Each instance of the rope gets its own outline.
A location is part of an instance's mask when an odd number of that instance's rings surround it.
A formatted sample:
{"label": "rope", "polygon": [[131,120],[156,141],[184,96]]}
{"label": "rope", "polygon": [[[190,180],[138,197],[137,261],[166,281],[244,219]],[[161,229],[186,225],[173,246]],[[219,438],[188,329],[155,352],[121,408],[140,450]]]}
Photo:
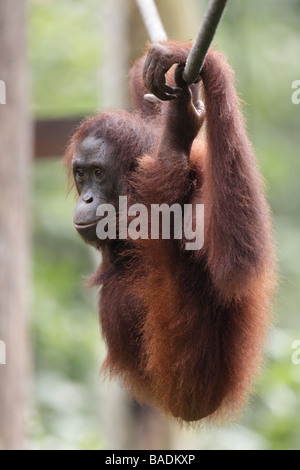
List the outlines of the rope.
{"label": "rope", "polygon": [[142,17],[149,35],[150,39],[152,43],[164,41],[167,41],[167,35],[164,28],[161,20],[156,6],[154,0],[135,0],[138,6]]}
{"label": "rope", "polygon": [[183,75],[183,77],[187,84],[193,84],[198,78],[200,73],[207,53],[215,34],[228,0],[211,0],[201,28],[194,44],[187,60]]}
{"label": "rope", "polygon": [[[187,84],[192,84],[198,79],[209,48],[215,35],[218,26],[220,22],[228,0],[210,0],[209,6],[205,15],[203,23],[187,60],[183,75],[183,77]],[[135,0],[138,6],[142,17],[152,43],[156,42],[167,41],[167,36],[161,20],[154,0]]]}

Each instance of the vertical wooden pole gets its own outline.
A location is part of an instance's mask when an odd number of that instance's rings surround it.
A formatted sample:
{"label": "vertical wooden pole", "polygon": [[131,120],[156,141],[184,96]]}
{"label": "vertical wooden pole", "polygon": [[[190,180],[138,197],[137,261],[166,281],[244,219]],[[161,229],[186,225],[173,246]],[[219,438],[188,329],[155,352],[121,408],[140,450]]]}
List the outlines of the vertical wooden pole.
{"label": "vertical wooden pole", "polygon": [[26,38],[25,32],[26,24],[26,0],[0,0],[0,79],[6,84],[6,104],[0,104],[0,281],[0,340],[4,342],[6,347],[6,365],[0,365],[0,450],[22,449],[24,443],[27,401],[28,369],[27,316],[28,294],[28,260],[29,252],[28,219],[28,176],[31,147],[29,119],[27,115],[27,90],[25,50]]}

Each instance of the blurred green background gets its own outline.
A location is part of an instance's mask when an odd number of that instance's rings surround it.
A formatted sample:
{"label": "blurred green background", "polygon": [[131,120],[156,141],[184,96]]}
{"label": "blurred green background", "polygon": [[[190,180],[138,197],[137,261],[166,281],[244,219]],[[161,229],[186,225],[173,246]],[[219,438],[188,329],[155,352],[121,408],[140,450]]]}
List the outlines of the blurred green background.
{"label": "blurred green background", "polygon": [[[280,270],[280,284],[273,316],[274,325],[269,334],[265,363],[256,385],[256,393],[238,423],[221,427],[197,430],[183,430],[171,423],[172,443],[169,447],[185,449],[300,449],[300,367],[292,364],[292,343],[300,337],[300,136],[300,106],[291,104],[292,82],[300,78],[300,0],[230,0],[226,15],[216,37],[218,48],[226,53],[236,72],[237,86],[243,100],[250,135],[256,148],[262,172],[266,180],[268,197],[272,207]],[[103,412],[107,407],[107,392],[99,373],[105,350],[100,338],[96,304],[97,293],[85,289],[84,278],[95,269],[98,259],[94,252],[83,244],[72,228],[73,195],[67,196],[67,181],[61,157],[38,160],[34,166],[32,203],[34,231],[34,296],[32,304],[32,331],[34,343],[35,378],[33,388],[32,415],[28,447],[34,449],[105,449],[114,445]],[[99,78],[106,66],[102,50],[108,39],[98,24],[108,0],[31,0],[30,9],[29,47],[32,90],[32,113],[37,118],[90,114],[101,107],[103,90],[99,89]],[[185,22],[174,37],[189,40],[195,36],[207,3],[203,0],[186,0],[180,3],[185,12],[172,24],[173,32],[177,23]],[[110,426],[118,430],[122,418],[112,414]],[[162,19],[167,22],[167,10]]]}

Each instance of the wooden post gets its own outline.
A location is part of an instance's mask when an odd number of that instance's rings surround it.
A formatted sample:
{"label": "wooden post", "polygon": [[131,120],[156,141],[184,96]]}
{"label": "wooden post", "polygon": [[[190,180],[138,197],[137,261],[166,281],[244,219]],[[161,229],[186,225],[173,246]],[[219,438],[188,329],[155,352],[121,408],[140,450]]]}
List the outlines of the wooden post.
{"label": "wooden post", "polygon": [[28,258],[29,252],[28,219],[28,183],[29,159],[31,150],[30,127],[27,111],[27,98],[25,48],[26,0],[0,0],[0,78],[5,84],[6,104],[0,104],[0,189],[1,193],[0,208],[0,339],[5,346],[6,364],[0,364],[0,450],[22,449],[24,442],[27,405],[28,366],[27,318],[28,292]]}

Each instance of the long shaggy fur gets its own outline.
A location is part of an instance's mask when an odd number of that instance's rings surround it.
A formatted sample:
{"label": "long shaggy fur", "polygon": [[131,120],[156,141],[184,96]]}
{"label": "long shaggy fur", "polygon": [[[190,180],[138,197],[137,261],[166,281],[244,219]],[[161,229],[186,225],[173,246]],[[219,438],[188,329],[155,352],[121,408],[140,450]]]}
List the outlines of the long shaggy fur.
{"label": "long shaggy fur", "polygon": [[[190,161],[162,159],[157,158],[157,151],[169,104],[164,104],[160,110],[152,110],[142,101],[145,90],[141,77],[145,56],[137,62],[131,73],[131,85],[135,106],[140,112],[130,113],[119,111],[100,114],[85,121],[75,134],[66,153],[66,161],[69,169],[78,144],[89,135],[99,136],[113,143],[119,151],[119,160],[124,176],[124,194],[128,194],[131,203],[138,202],[149,206],[154,203],[205,204],[205,243],[202,251],[186,252],[181,240],[141,240],[126,242],[110,242],[101,247],[104,261],[92,279],[93,285],[101,287],[99,306],[101,326],[109,350],[103,369],[113,375],[118,375],[138,400],[156,405],[169,414],[185,421],[194,421],[207,417],[230,417],[240,410],[248,395],[261,360],[261,352],[269,319],[271,293],[274,283],[274,258],[269,209],[265,199],[262,180],[258,170],[254,153],[247,136],[238,98],[233,83],[233,73],[223,56],[215,51],[209,51],[202,74],[206,116],[206,136],[194,140]],[[173,42],[169,44],[178,63],[183,63],[191,46]],[[173,120],[172,113],[168,112],[167,119]]]}

